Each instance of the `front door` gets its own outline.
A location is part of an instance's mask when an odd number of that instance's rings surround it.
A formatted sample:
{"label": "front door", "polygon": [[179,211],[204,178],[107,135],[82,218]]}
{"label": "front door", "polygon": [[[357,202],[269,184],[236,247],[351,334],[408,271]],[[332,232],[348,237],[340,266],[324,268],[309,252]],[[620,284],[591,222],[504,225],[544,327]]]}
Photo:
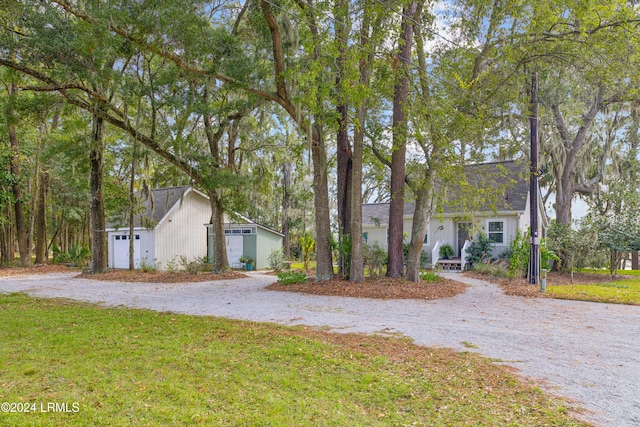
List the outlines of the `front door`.
{"label": "front door", "polygon": [[472,233],[472,223],[464,222],[459,222],[457,225],[458,245],[457,249],[458,257],[461,257],[461,252],[464,245],[467,240],[470,240]]}

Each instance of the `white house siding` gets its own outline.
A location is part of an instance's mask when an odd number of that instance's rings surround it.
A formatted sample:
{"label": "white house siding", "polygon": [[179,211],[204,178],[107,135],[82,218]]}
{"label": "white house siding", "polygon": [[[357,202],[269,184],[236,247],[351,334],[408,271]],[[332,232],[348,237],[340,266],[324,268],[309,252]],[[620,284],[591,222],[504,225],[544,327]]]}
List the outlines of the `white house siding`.
{"label": "white house siding", "polygon": [[160,222],[155,229],[155,261],[158,268],[163,269],[173,260],[179,261],[180,256],[184,256],[189,260],[196,258],[201,258],[207,255],[207,235],[203,224],[210,223],[210,202],[195,191],[189,191],[167,214]]}
{"label": "white house siding", "polygon": [[366,237],[366,243],[372,245],[376,242],[385,250],[387,250],[387,231],[388,229],[386,225],[382,225],[378,227],[374,225],[372,226],[367,226],[363,225],[363,233],[367,233]]}
{"label": "white house siding", "polygon": [[[443,216],[435,215],[431,220],[428,229],[428,243],[422,247],[428,256],[430,262],[431,250],[436,241],[441,241],[449,244],[453,247],[456,254],[462,248],[458,248],[458,223],[463,222],[470,222],[474,224],[475,236],[479,231],[488,232],[488,225],[489,221],[504,221],[504,236],[503,243],[494,245],[493,254],[497,256],[506,250],[515,236],[517,229],[522,225],[522,215],[518,215],[513,213],[498,213],[494,216],[478,216],[471,220],[467,220],[457,216]],[[379,227],[369,224],[363,226],[363,233],[367,233],[367,244],[374,244],[376,241],[384,250],[388,250],[387,239],[387,225],[382,223]],[[412,227],[412,218],[405,218],[403,222],[404,231],[410,238]]]}

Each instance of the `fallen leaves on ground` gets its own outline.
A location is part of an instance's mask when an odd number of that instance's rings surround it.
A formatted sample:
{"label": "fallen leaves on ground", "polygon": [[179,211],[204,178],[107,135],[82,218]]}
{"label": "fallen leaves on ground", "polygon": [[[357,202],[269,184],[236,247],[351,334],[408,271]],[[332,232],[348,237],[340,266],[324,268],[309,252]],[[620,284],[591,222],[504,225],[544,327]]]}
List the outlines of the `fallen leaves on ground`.
{"label": "fallen leaves on ground", "polygon": [[444,279],[434,283],[423,281],[417,283],[408,281],[402,278],[392,278],[382,277],[375,279],[368,279],[363,283],[353,283],[347,280],[335,278],[331,280],[315,282],[311,279],[307,283],[286,285],[276,283],[268,286],[267,289],[279,291],[296,292],[316,295],[384,299],[416,299],[431,300],[456,296],[464,292],[468,286],[460,282]]}
{"label": "fallen leaves on ground", "polygon": [[[540,291],[540,285],[529,284],[526,278],[498,278],[471,271],[467,271],[463,275],[473,278],[486,281],[500,285],[505,294],[513,296],[518,296],[540,298],[554,298],[554,295]],[[587,284],[607,283],[612,281],[611,276],[602,274],[573,273],[573,281],[570,273],[556,272],[549,272],[547,275],[547,286],[561,286]],[[625,278],[622,276],[616,276],[613,280],[619,280]]]}
{"label": "fallen leaves on ground", "polygon": [[38,264],[33,266],[27,267],[22,267],[0,268],[0,277],[5,277],[21,275],[46,274],[55,273],[68,273],[73,271],[71,268],[65,265],[57,264]]}
{"label": "fallen leaves on ground", "polygon": [[201,282],[223,280],[230,280],[243,278],[247,278],[247,275],[236,271],[231,271],[219,274],[215,274],[208,272],[201,272],[198,274],[191,274],[183,271],[177,272],[151,271],[151,272],[120,270],[113,270],[108,272],[95,274],[89,273],[83,273],[76,277],[86,279],[97,280],[127,282],[144,283],[172,283]]}
{"label": "fallen leaves on ground", "polygon": [[143,283],[174,283],[197,282],[224,280],[230,280],[249,277],[247,275],[237,271],[231,271],[220,274],[215,274],[208,272],[201,272],[198,274],[191,274],[184,271],[174,272],[155,271],[145,272],[138,270],[133,271],[125,270],[114,270],[104,273],[81,273],[78,269],[62,264],[40,264],[34,266],[24,267],[0,268],[0,277],[5,277],[23,275],[45,274],[56,273],[68,273],[79,272],[77,278],[96,280],[128,282]]}

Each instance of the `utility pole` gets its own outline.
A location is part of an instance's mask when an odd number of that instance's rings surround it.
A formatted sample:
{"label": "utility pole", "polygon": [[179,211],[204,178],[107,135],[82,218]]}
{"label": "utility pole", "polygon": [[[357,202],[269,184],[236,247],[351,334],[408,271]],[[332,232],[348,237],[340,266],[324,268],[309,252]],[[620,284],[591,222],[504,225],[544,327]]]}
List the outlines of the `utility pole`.
{"label": "utility pole", "polygon": [[529,192],[530,200],[530,236],[531,240],[529,270],[529,284],[540,284],[540,242],[538,213],[539,209],[538,204],[538,177],[539,173],[538,164],[538,75],[534,71],[531,84],[531,102],[530,125],[530,156],[531,160],[530,173],[530,188]]}

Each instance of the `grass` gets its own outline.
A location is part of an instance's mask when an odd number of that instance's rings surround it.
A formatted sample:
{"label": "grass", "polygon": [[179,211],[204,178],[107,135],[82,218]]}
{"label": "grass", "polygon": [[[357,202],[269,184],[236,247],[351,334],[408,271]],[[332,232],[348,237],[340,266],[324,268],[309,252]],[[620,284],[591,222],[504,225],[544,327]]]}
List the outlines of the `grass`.
{"label": "grass", "polygon": [[[601,269],[585,268],[578,271],[581,273],[597,274],[610,275],[610,273],[609,269]],[[618,275],[633,276],[640,276],[640,270],[618,270],[617,273]]]}
{"label": "grass", "polygon": [[598,284],[550,286],[547,287],[547,292],[557,298],[598,302],[626,304],[633,305],[640,305],[640,279],[630,279]]}
{"label": "grass", "polygon": [[283,426],[352,425],[356,426],[395,425],[489,425],[496,426],[583,425],[572,419],[562,402],[547,397],[535,387],[521,383],[504,369],[474,354],[457,354],[449,350],[420,348],[400,339],[331,334],[299,328],[294,329],[271,325],[121,308],[107,308],[59,300],[37,299],[18,294],[0,296],[0,402],[24,402],[47,405],[53,403],[77,404],[78,412],[1,413],[2,425],[30,426],[108,425],[113,426],[218,425],[260,425]]}

